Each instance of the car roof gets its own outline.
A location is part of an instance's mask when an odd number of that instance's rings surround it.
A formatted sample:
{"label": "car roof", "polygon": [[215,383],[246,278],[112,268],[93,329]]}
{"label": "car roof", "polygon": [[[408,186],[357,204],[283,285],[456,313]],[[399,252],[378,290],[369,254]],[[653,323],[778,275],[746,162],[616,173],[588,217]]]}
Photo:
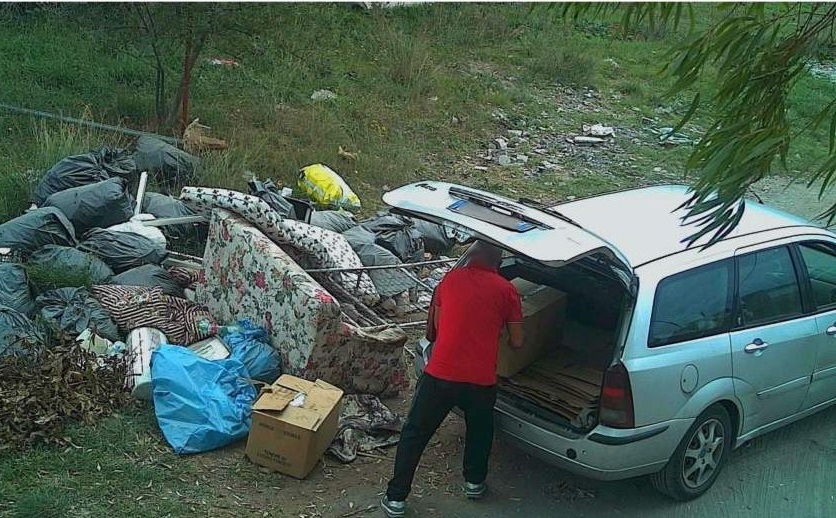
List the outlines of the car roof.
{"label": "car roof", "polygon": [[[689,198],[688,186],[679,185],[663,185],[623,191],[591,197],[558,205],[553,208],[573,220],[583,227],[611,243],[623,253],[634,268],[688,249],[682,241],[694,233],[699,227],[683,224],[681,219],[687,212],[676,209]],[[742,219],[724,241],[775,229],[793,227],[804,227],[821,228],[808,220],[765,205],[746,200]],[[694,246],[706,243],[707,238],[697,242]]]}

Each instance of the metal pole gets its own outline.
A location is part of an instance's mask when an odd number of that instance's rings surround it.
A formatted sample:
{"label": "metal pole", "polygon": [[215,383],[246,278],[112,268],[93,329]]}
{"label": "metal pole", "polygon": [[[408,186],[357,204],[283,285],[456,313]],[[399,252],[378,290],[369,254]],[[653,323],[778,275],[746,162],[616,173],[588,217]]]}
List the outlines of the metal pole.
{"label": "metal pole", "polygon": [[159,139],[176,146],[178,141],[174,138],[147,132],[100,123],[66,116],[58,115],[52,113],[35,110],[0,103],[0,109],[4,109],[12,112],[36,117],[53,119],[68,123],[80,125],[102,130],[115,132],[138,137],[143,136],[150,136]]}

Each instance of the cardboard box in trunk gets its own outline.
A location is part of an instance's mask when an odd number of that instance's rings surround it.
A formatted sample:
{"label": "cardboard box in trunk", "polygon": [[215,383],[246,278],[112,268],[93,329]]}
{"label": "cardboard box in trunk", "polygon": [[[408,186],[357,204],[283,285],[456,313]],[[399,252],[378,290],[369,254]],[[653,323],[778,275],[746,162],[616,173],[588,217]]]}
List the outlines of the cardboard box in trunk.
{"label": "cardboard box in trunk", "polygon": [[288,375],[283,375],[271,386],[262,390],[260,397],[253,406],[252,424],[246,448],[246,455],[252,462],[297,478],[305,478],[315,466],[336,435],[343,391],[321,380],[312,382]]}
{"label": "cardboard box in trunk", "polygon": [[556,346],[560,340],[567,299],[567,294],[553,288],[536,284],[516,277],[512,282],[520,293],[523,313],[524,343],[521,349],[513,349],[508,344],[507,330],[501,335],[497,367],[497,374],[502,377],[511,377],[542,356],[547,350]]}

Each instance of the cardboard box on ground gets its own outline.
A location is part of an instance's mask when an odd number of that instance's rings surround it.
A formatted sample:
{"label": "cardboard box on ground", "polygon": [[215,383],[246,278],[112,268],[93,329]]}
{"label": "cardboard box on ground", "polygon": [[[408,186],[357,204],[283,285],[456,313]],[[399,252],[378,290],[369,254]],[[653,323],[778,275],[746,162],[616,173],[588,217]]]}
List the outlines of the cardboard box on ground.
{"label": "cardboard box on ground", "polygon": [[520,293],[523,313],[524,343],[521,349],[512,349],[508,343],[507,331],[503,331],[501,338],[497,366],[497,374],[501,377],[511,377],[539,358],[547,351],[556,347],[560,343],[568,294],[553,288],[533,283],[521,278],[516,278],[511,281]]}
{"label": "cardboard box on ground", "polygon": [[273,385],[264,389],[253,407],[251,429],[246,448],[246,455],[254,463],[297,478],[305,478],[318,462],[336,435],[343,391],[336,387],[321,380],[314,382],[283,374]]}

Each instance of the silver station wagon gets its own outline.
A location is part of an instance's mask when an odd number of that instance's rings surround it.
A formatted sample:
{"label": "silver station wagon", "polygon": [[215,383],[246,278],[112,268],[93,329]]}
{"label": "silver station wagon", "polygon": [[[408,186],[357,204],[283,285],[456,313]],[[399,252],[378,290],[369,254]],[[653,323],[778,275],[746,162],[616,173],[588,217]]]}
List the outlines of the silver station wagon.
{"label": "silver station wagon", "polygon": [[[526,346],[538,349],[534,359],[519,372],[500,378],[496,410],[497,431],[528,452],[572,472],[595,479],[612,480],[648,475],[656,488],[679,501],[696,497],[710,489],[733,449],[762,434],[812,414],[836,402],[836,235],[806,220],[750,201],[738,225],[727,237],[707,248],[682,244],[696,229],[682,224],[683,211],[676,209],[689,197],[685,186],[660,186],[613,193],[548,207],[446,183],[426,181],[401,187],[386,194],[383,200],[398,212],[442,224],[449,235],[464,243],[477,238],[496,244],[508,252],[499,272],[519,286],[538,287],[553,295],[539,298],[564,301],[533,333],[526,329]],[[415,346],[417,372],[421,372],[433,349],[426,339]]]}

